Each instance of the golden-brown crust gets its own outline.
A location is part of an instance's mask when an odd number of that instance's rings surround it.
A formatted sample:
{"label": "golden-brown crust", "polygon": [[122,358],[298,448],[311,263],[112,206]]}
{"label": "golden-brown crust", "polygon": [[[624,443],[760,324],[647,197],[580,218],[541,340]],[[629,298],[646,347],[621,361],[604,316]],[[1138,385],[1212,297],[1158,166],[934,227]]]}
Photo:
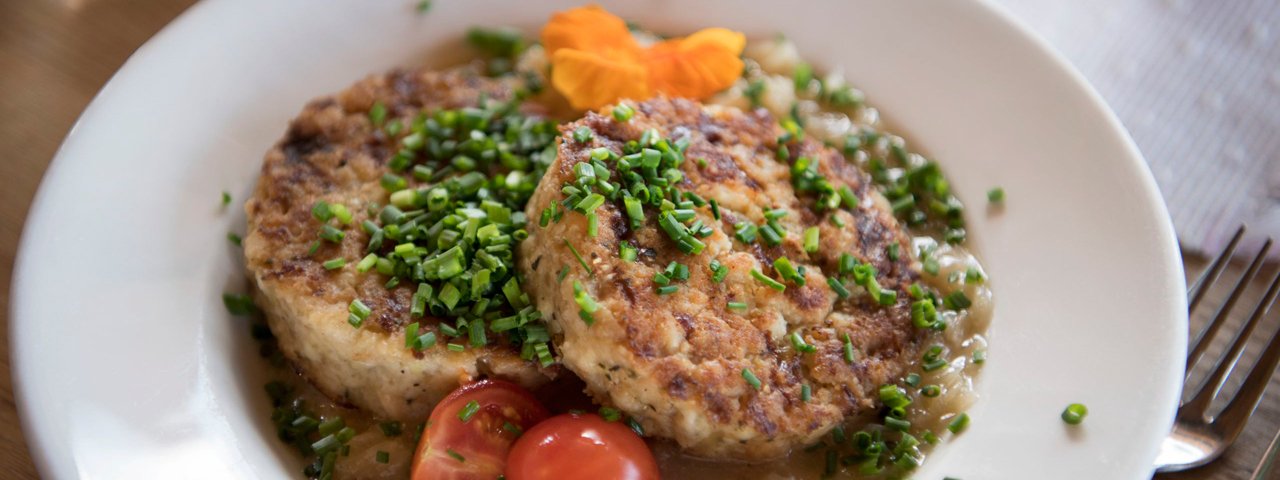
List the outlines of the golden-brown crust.
{"label": "golden-brown crust", "polygon": [[[544,371],[519,358],[518,352],[503,341],[463,352],[448,352],[441,346],[419,353],[406,349],[400,332],[410,320],[411,297],[416,286],[405,284],[389,289],[384,286],[388,278],[375,273],[357,273],[355,265],[364,255],[370,237],[359,225],[371,217],[370,206],[385,204],[389,197],[379,182],[400,141],[371,124],[368,112],[376,101],[386,106],[388,121],[395,118],[407,125],[422,111],[475,106],[481,96],[504,101],[513,95],[513,82],[482,77],[471,67],[443,71],[401,70],[370,76],[338,94],[312,100],[290,124],[285,136],[267,153],[255,193],[247,203],[248,231],[244,240],[245,264],[260,294],[259,298],[283,351],[318,388],[332,398],[390,418],[423,418],[433,404],[463,379],[485,374],[503,376],[531,386],[546,380]],[[355,220],[346,226],[331,220],[346,236],[337,244],[322,241],[313,255],[309,252],[322,225],[310,212],[317,200],[347,206]],[[373,312],[358,330],[347,324],[347,305],[357,297]],[[322,267],[323,261],[339,257],[347,259],[347,266],[331,271]],[[438,318],[418,318],[423,333],[437,329]]]}
{"label": "golden-brown crust", "polygon": [[[585,216],[572,212],[544,228],[531,227],[530,238],[522,244],[521,268],[541,311],[547,312],[564,364],[581,376],[596,399],[618,406],[656,435],[672,438],[696,455],[751,460],[774,458],[816,439],[844,418],[875,408],[878,385],[895,380],[916,354],[923,334],[912,326],[905,287],[915,280],[908,239],[864,174],[835,151],[809,139],[791,147],[790,158],[775,159],[781,129],[767,113],[708,107],[682,99],[657,99],[635,104],[636,116],[626,123],[595,113],[563,127],[558,158],[545,176],[527,209],[531,219],[562,196],[559,186],[573,179],[573,165],[588,160],[590,149],[604,147],[620,153],[622,145],[653,127],[666,139],[690,138],[679,189],[718,201],[723,218],[716,222],[708,208],[697,208],[697,218],[714,229],[700,255],[683,254],[659,228],[651,209],[644,227],[632,231],[619,207],[609,202],[595,211],[599,217],[598,237],[588,238]],[[821,160],[819,170],[835,187],[848,186],[862,199],[856,210],[814,214],[811,194],[797,194],[791,185],[789,163],[802,156]],[[840,302],[825,280],[836,271],[841,252],[877,267],[880,285],[903,292],[894,306],[881,307],[856,287],[854,297]],[[747,245],[733,238],[735,222],[763,223],[766,209],[784,208],[790,213],[778,221],[789,232],[780,246]],[[775,277],[771,263],[781,255],[806,268],[804,287],[788,282],[784,292],[771,289],[750,276],[754,268]],[[673,260],[688,265],[691,277],[672,295],[659,295],[651,278]],[[590,327],[578,318],[572,285],[576,280],[603,306]],[[822,248],[812,255],[803,251],[802,232],[813,225],[821,230]],[[818,352],[799,356],[785,336],[798,331]],[[636,263],[623,262],[618,255],[619,242],[625,240],[640,250]],[[714,282],[708,264],[714,258],[731,270],[722,283]],[[593,275],[580,268],[564,243],[567,238],[592,267]],[[569,133],[580,126],[591,128],[595,138],[584,144],[576,143]],[[844,359],[844,334],[848,334],[858,357],[851,363]],[[742,369],[749,369],[762,383],[757,392],[744,380]],[[887,246],[897,243],[902,254],[896,262],[887,258]],[[748,303],[742,313],[726,308],[729,301]],[[810,402],[800,400],[804,383],[813,388]],[[841,215],[847,226],[837,229],[828,216]],[[555,279],[564,264],[571,272],[561,283]]]}

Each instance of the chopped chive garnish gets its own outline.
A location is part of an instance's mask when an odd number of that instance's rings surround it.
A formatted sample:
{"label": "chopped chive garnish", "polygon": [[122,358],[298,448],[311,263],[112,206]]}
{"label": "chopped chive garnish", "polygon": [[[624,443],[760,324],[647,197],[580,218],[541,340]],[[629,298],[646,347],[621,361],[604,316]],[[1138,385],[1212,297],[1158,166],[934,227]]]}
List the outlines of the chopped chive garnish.
{"label": "chopped chive garnish", "polygon": [[939,396],[941,393],[941,386],[934,384],[924,386],[921,390],[921,394],[927,397],[931,398]]}
{"label": "chopped chive garnish", "polygon": [[643,427],[634,417],[630,417],[627,422],[628,426],[639,436],[643,437],[645,434]]}
{"label": "chopped chive garnish", "polygon": [[811,387],[807,384],[802,384],[801,389],[801,398],[802,402],[809,402],[811,398]]}
{"label": "chopped chive garnish", "polygon": [[748,222],[740,222],[735,225],[735,232],[734,237],[743,243],[750,244],[755,242],[757,237],[757,228],[755,225]]}
{"label": "chopped chive garnish", "polygon": [[557,274],[557,282],[562,282],[569,272],[570,268],[567,264],[561,268],[561,269]]}
{"label": "chopped chive garnish", "polygon": [[1088,413],[1088,409],[1085,405],[1078,403],[1072,403],[1066,407],[1062,413],[1061,417],[1064,422],[1070,425],[1078,425],[1083,422]]}
{"label": "chopped chive garnish", "polygon": [[478,401],[473,400],[464,405],[464,406],[459,412],[457,416],[463,423],[467,422],[479,411],[480,407]]}
{"label": "chopped chive garnish", "polygon": [[905,378],[903,382],[912,387],[916,387],[921,383],[921,376],[915,373],[910,373]]}
{"label": "chopped chive garnish", "polygon": [[502,427],[503,430],[517,437],[523,434],[523,429],[516,425],[509,422],[504,421]]}
{"label": "chopped chive garnish", "polygon": [[961,431],[965,430],[970,422],[970,419],[967,413],[960,413],[948,424],[947,429],[954,434],[960,433]]}
{"label": "chopped chive garnish", "polygon": [[333,215],[328,203],[323,200],[319,200],[314,203],[311,212],[313,217],[323,223],[331,219]]}
{"label": "chopped chive garnish", "polygon": [[987,355],[987,351],[983,349],[978,349],[973,352],[972,359],[973,364],[981,364],[985,363]]}
{"label": "chopped chive garnish", "polygon": [[773,289],[779,291],[785,291],[786,287],[785,285],[763,274],[757,269],[752,269],[751,274],[756,280]]}
{"label": "chopped chive garnish", "polygon": [[349,209],[344,204],[330,204],[330,210],[334,217],[338,219],[342,224],[347,225],[351,224],[353,220],[353,216]]}
{"label": "chopped chive garnish", "polygon": [[741,373],[743,377],[752,388],[759,391],[762,387],[762,383],[750,369],[744,368]]}
{"label": "chopped chive garnish", "polygon": [[223,191],[221,195],[222,204],[224,207],[230,204],[232,200],[232,198],[229,192]]}
{"label": "chopped chive garnish", "polygon": [[961,291],[958,290],[944,297],[944,304],[949,308],[955,310],[960,310],[969,308],[972,303],[968,297]]}
{"label": "chopped chive garnish", "polygon": [[890,416],[884,418],[885,427],[889,429],[904,432],[908,431],[912,424],[908,421]]}
{"label": "chopped chive garnish", "polygon": [[985,277],[980,270],[976,267],[969,267],[966,271],[964,280],[966,284],[979,284],[985,282]]}
{"label": "chopped chive garnish", "polygon": [[590,212],[586,214],[588,222],[588,237],[594,238],[598,236],[598,215],[594,212]]}
{"label": "chopped chive garnish", "polygon": [[791,281],[799,286],[805,286],[805,279],[793,265],[787,257],[780,257],[774,260],[773,265],[778,274],[783,278]]}
{"label": "chopped chive garnish", "polygon": [[446,452],[449,456],[460,462],[464,462],[467,460],[463,456],[451,449],[447,449]]}
{"label": "chopped chive garnish", "polygon": [[844,337],[843,348],[844,358],[847,362],[852,363],[855,361],[855,357],[854,348],[851,341],[850,335],[845,332]]}
{"label": "chopped chive garnish", "polygon": [[242,316],[247,316],[255,314],[258,310],[252,299],[249,295],[233,294],[223,294],[223,302],[225,307],[231,315]]}
{"label": "chopped chive garnish", "polygon": [[580,126],[573,131],[572,135],[575,142],[580,143],[585,143],[590,142],[593,138],[593,132],[589,127],[585,126]]}
{"label": "chopped chive garnish", "polygon": [[322,266],[327,270],[333,270],[341,268],[345,266],[346,262],[345,258],[337,257],[323,262]]}
{"label": "chopped chive garnish", "polygon": [[388,464],[390,460],[390,453],[382,450],[378,450],[375,455],[375,459],[377,463],[384,464]]}
{"label": "chopped chive garnish", "polygon": [[744,302],[733,301],[729,301],[727,304],[727,308],[731,310],[740,311],[745,311],[749,306]]}
{"label": "chopped chive garnish", "polygon": [[847,298],[852,294],[843,284],[840,280],[835,277],[828,277],[827,282],[829,286],[837,295],[841,299]]}
{"label": "chopped chive garnish", "polygon": [[238,246],[242,246],[242,238],[238,234],[231,232],[227,232],[227,239],[232,243]]}
{"label": "chopped chive garnish", "polygon": [[340,243],[345,236],[344,232],[330,225],[325,224],[321,229],[318,235],[323,240],[333,243]]}
{"label": "chopped chive garnish", "polygon": [[593,271],[574,246],[566,239],[563,242],[570,250],[578,262],[589,275],[592,276],[594,275]]}
{"label": "chopped chive garnish", "polygon": [[630,106],[621,103],[613,108],[612,115],[615,120],[619,122],[625,122],[631,119],[635,112]]}
{"label": "chopped chive garnish", "polygon": [[368,271],[374,267],[378,258],[376,254],[370,253],[363,258],[357,264],[357,272],[363,273]]}
{"label": "chopped chive garnish", "polygon": [[600,408],[599,413],[601,417],[607,421],[611,422],[615,422],[621,419],[621,413],[617,409],[605,406]]}
{"label": "chopped chive garnish", "polygon": [[446,347],[449,351],[456,352],[461,352],[465,350],[465,346],[460,344],[450,343]]}
{"label": "chopped chive garnish", "polygon": [[899,253],[900,245],[897,243],[893,243],[888,246],[887,251],[887,255],[890,260],[895,262],[899,260],[900,256],[900,251]]}
{"label": "chopped chive garnish", "polygon": [[677,292],[679,289],[679,287],[675,285],[668,285],[662,286],[657,288],[657,293],[660,295],[668,295]]}
{"label": "chopped chive garnish", "polygon": [[388,421],[379,423],[379,427],[385,437],[397,437],[403,432],[403,425],[397,421]]}
{"label": "chopped chive garnish", "polygon": [[637,249],[628,242],[624,240],[619,243],[619,248],[620,250],[619,255],[622,260],[628,262],[634,262],[637,257]]}
{"label": "chopped chive garnish", "polygon": [[370,122],[376,127],[380,127],[384,122],[386,118],[387,112],[386,106],[382,102],[378,101],[373,104],[368,113]]}
{"label": "chopped chive garnish", "polygon": [[820,231],[818,227],[810,227],[804,231],[803,243],[804,249],[807,253],[816,253],[819,247]]}
{"label": "chopped chive garnish", "polygon": [[995,187],[987,192],[987,197],[990,203],[1001,203],[1004,201],[1005,195],[1003,188],[999,187]]}
{"label": "chopped chive garnish", "polygon": [[721,212],[717,200],[713,198],[708,201],[713,215],[713,218],[718,221],[721,220]]}
{"label": "chopped chive garnish", "polygon": [[709,264],[709,268],[712,273],[712,280],[716,283],[722,283],[729,272],[729,268],[723,265],[717,260],[713,259]]}

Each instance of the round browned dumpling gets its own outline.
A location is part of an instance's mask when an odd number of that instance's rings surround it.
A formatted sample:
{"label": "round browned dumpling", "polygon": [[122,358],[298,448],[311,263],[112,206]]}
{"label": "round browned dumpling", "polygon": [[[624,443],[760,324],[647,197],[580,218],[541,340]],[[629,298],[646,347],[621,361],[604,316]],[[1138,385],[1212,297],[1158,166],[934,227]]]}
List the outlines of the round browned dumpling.
{"label": "round browned dumpling", "polygon": [[[474,68],[465,67],[446,71],[399,71],[372,76],[337,94],[313,100],[291,124],[284,138],[267,153],[256,192],[246,205],[249,229],[243,241],[246,265],[260,304],[283,353],[312,384],[340,404],[358,407],[385,419],[424,420],[436,402],[466,380],[483,376],[509,379],[530,388],[547,382],[548,372],[521,358],[518,349],[500,341],[455,353],[440,345],[417,352],[406,347],[403,329],[412,321],[421,324],[420,334],[437,330],[439,318],[410,318],[410,308],[415,286],[407,283],[388,289],[386,275],[356,272],[357,261],[365,256],[369,236],[359,225],[371,217],[367,206],[388,204],[388,195],[379,182],[400,141],[370,124],[369,111],[377,101],[385,106],[388,120],[398,119],[408,125],[420,112],[476,106],[481,96],[502,101],[513,96],[514,81],[481,77]],[[318,200],[346,206],[354,217],[348,226],[329,220],[346,234],[339,243],[319,242],[318,250],[310,252],[322,225],[310,212]],[[348,308],[353,299],[360,299],[372,312],[358,329],[348,323]],[[345,267],[327,271],[321,263],[338,256],[347,259]]]}
{"label": "round browned dumpling", "polygon": [[[547,207],[566,198],[561,186],[575,181],[575,165],[588,161],[593,149],[604,148],[622,156],[624,143],[639,140],[649,128],[672,143],[685,138],[689,141],[678,189],[718,203],[721,218],[717,221],[709,204],[695,209],[696,220],[712,229],[700,254],[683,253],[658,224],[656,207],[647,205],[644,225],[633,230],[620,200],[597,208],[598,233],[590,237],[588,216],[570,210],[544,227],[530,226],[530,237],[522,244],[520,266],[539,309],[546,314],[564,365],[581,376],[597,401],[615,406],[636,419],[649,434],[674,439],[691,455],[754,461],[778,457],[816,440],[843,420],[877,408],[879,386],[897,380],[916,353],[925,334],[912,326],[907,288],[916,278],[908,239],[865,174],[839,153],[811,139],[789,143],[784,156],[777,152],[784,130],[763,110],[750,113],[683,100],[657,99],[631,105],[636,113],[628,122],[594,113],[563,127],[557,159],[542,180],[526,212],[536,220]],[[859,200],[855,209],[815,210],[816,196],[795,191],[789,165],[801,157],[819,161],[817,171],[838,189],[847,186]],[[886,307],[849,281],[850,297],[841,300],[826,280],[837,273],[844,252],[876,268],[878,285],[901,293]],[[734,237],[738,223],[766,224],[766,211],[779,209],[787,213],[776,221],[787,232],[780,245],[768,246],[760,239],[748,244]],[[653,278],[673,262],[686,265],[690,276],[673,293],[661,294]],[[804,283],[780,279],[772,263],[783,256],[803,271]],[[599,304],[590,324],[580,317],[574,284]],[[803,233],[812,226],[820,232],[820,249],[811,253],[803,249]],[[625,241],[639,251],[633,263],[619,258],[620,243]],[[753,269],[786,285],[781,292],[752,275]],[[814,348],[811,353],[798,352],[790,338],[794,333]],[[583,127],[592,132],[590,141],[576,142],[573,133]],[[714,281],[713,260],[728,270],[721,282]],[[891,261],[887,251],[892,244],[903,254]],[[582,267],[570,246],[577,250],[591,271]],[[846,360],[846,336],[852,347],[852,361]]]}

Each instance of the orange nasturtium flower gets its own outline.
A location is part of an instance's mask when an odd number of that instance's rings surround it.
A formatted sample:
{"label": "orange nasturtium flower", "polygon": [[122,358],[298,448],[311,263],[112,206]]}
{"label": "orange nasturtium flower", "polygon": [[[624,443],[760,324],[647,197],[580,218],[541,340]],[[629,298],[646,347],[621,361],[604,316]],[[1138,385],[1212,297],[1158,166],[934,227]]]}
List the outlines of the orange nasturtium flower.
{"label": "orange nasturtium flower", "polygon": [[741,75],[743,64],[739,57],[745,45],[745,38],[741,33],[721,28],[704,29],[687,37],[663,41],[646,48],[638,44],[623,21],[598,6],[593,5],[555,13],[542,31],[542,42],[552,62],[551,83],[577,109],[594,109],[625,98],[643,100],[660,93],[672,96],[702,99],[731,86]]}

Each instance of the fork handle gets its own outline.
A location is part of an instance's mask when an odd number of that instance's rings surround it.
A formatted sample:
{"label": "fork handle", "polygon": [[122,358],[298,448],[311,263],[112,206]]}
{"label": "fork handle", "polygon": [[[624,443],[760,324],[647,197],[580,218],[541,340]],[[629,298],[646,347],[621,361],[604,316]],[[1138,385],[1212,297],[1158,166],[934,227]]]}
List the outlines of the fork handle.
{"label": "fork handle", "polygon": [[1260,460],[1251,477],[1252,480],[1268,480],[1273,478],[1270,474],[1277,472],[1274,468],[1276,465],[1277,458],[1280,453],[1280,432],[1279,430]]}

